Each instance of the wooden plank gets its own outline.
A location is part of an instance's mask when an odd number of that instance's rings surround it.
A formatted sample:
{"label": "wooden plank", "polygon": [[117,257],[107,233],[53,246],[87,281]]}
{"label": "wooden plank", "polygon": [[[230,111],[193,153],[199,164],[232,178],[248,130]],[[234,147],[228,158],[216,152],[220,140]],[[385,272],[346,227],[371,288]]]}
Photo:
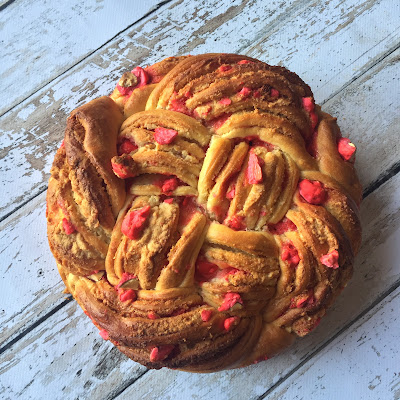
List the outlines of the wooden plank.
{"label": "wooden plank", "polygon": [[54,260],[48,246],[46,231],[45,206],[45,194],[42,194],[7,220],[0,223],[0,263],[2,270],[0,277],[1,294],[0,329],[0,347],[4,346],[11,340],[19,335],[28,326],[37,321],[63,302],[65,297],[62,292],[64,286],[59,276]]}
{"label": "wooden plank", "polygon": [[270,400],[301,399],[339,399],[361,399],[366,400],[389,399],[400,399],[399,348],[398,344],[400,296],[400,288],[397,289],[371,310],[348,330],[339,336],[314,358],[305,364],[280,386],[263,398]]}
{"label": "wooden plank", "polygon": [[355,140],[358,149],[356,167],[361,182],[364,188],[369,191],[379,176],[396,164],[400,163],[400,145],[398,128],[400,123],[400,50],[396,50],[364,75],[326,103],[324,107],[331,114],[337,116],[343,135]]}
{"label": "wooden plank", "polygon": [[[295,72],[306,82],[311,86],[318,104],[324,103],[349,83],[366,72],[380,60],[383,54],[390,53],[399,46],[400,22],[400,8],[398,0],[385,0],[380,2],[372,1],[347,0],[343,2],[331,1],[316,2],[292,15],[283,27],[278,26],[268,35],[262,38],[249,49],[248,54],[253,57],[262,59],[270,63],[284,66]],[[360,29],[360,27],[374,27],[374,29]]]}
{"label": "wooden plank", "polygon": [[0,65],[0,79],[2,86],[0,93],[0,116],[16,104],[25,99],[52,80],[82,60],[95,50],[102,46],[110,39],[146,15],[159,4],[162,0],[149,0],[142,2],[135,2],[134,8],[129,0],[115,2],[111,1],[100,2],[95,0],[86,1],[76,0],[65,2],[52,2],[50,7],[47,1],[42,0],[33,2],[26,0],[13,3],[1,11],[2,61]]}
{"label": "wooden plank", "polygon": [[14,345],[13,349],[3,354],[0,366],[0,398],[5,399],[42,399],[45,392],[46,398],[55,399],[105,399],[112,398],[145,372],[146,368],[128,359],[108,342],[102,339],[90,321],[82,312],[75,302],[71,302],[58,313],[48,319],[38,327],[30,332],[23,340]]}
{"label": "wooden plank", "polygon": [[[385,3],[375,3],[358,16],[356,23],[348,16],[333,14],[334,20],[328,13],[322,13],[320,19],[313,19],[307,23],[315,29],[323,29],[328,23],[332,30],[327,37],[316,35],[310,38],[300,35],[294,39],[286,26],[292,19],[313,13],[314,8],[326,2],[293,4],[287,2],[285,7],[258,0],[236,6],[214,0],[209,0],[203,4],[199,5],[176,2],[167,7],[159,14],[145,20],[144,24],[136,26],[88,59],[87,63],[78,66],[0,119],[2,127],[0,131],[0,168],[3,178],[3,192],[0,196],[0,219],[6,216],[22,204],[45,189],[51,162],[55,151],[62,138],[66,116],[70,110],[98,95],[110,92],[116,80],[125,68],[135,64],[151,63],[171,54],[196,53],[229,49],[233,52],[247,52],[250,45],[262,36],[267,37],[272,29],[276,35],[273,42],[263,41],[262,52],[253,54],[267,61],[278,63],[279,58],[268,57],[267,44],[271,50],[278,42],[282,44],[281,55],[293,52],[294,41],[306,60],[315,60],[313,66],[321,64],[326,71],[321,75],[328,76],[333,66],[314,54],[314,48],[320,49],[322,55],[329,51],[338,59],[344,50],[347,55],[343,63],[335,63],[336,84],[331,92],[322,92],[319,101],[324,101],[339,88],[347,84],[354,63],[361,71],[370,66],[369,61],[381,58],[397,43],[384,29],[365,31],[363,41],[369,45],[369,51],[360,45],[354,48],[348,40],[342,43],[341,28],[350,31],[358,31],[357,26],[386,16]],[[398,28],[399,19],[392,20],[389,15],[384,25],[395,32]],[[374,167],[376,171],[370,175],[372,182],[383,170],[378,162]],[[386,96],[380,100],[384,114],[390,103],[390,98]],[[308,80],[313,87],[318,81],[318,74],[312,74]],[[329,1],[329,7],[340,7],[340,0]],[[287,65],[296,71],[300,61]],[[20,176],[18,189],[14,184],[15,176]],[[233,36],[237,38],[231,46],[227,45]],[[390,152],[386,160],[393,160],[394,155]],[[385,86],[394,87],[388,81]],[[353,6],[352,13],[357,12]]]}
{"label": "wooden plank", "polygon": [[[209,398],[228,399],[257,399],[283,377],[288,374],[310,355],[362,312],[372,306],[375,300],[400,281],[400,270],[397,261],[399,257],[398,245],[400,238],[400,175],[399,173],[366,198],[361,209],[364,233],[364,242],[356,264],[355,274],[347,289],[341,295],[315,332],[300,340],[284,353],[266,362],[241,370],[229,371],[205,375],[198,375],[169,370],[151,371],[142,376],[138,381],[123,392],[122,398],[171,399]],[[73,318],[65,315],[64,309],[69,308],[68,304],[18,341],[5,351],[2,356],[13,361],[25,346],[24,354],[32,354],[33,359],[39,358],[46,350],[42,344],[37,345],[40,335],[35,333],[45,331],[44,327],[56,325],[54,332],[59,332],[57,338],[58,347],[63,351],[76,347],[74,343],[80,343],[87,331],[77,328]],[[48,350],[49,363],[55,359],[66,376],[74,376],[79,369],[85,370],[89,378],[95,369],[92,364],[85,366],[85,360],[91,360],[95,351],[90,345],[81,346],[79,351],[69,351],[63,357],[62,361]],[[27,275],[22,262],[12,266],[8,271],[13,293],[18,292],[23,284],[21,279],[12,279],[12,277],[24,276],[23,281],[30,283],[43,303],[48,304],[45,296],[56,296],[59,288],[49,286],[45,279],[36,287],[35,276]],[[15,365],[9,364],[11,376],[21,376],[21,383],[14,383],[21,391],[34,377],[30,375],[24,378],[26,364],[19,363]],[[43,369],[37,363],[31,368],[37,373],[33,382],[43,382],[48,373],[47,367]],[[29,306],[20,305],[23,322],[28,327],[34,317],[29,320],[23,315],[29,311]],[[48,251],[45,243],[38,243],[35,253],[42,254]],[[59,381],[46,382],[46,390],[54,391],[53,384],[59,391]],[[104,395],[114,389],[112,380],[109,387],[104,382],[103,391]],[[36,225],[41,216],[39,211],[38,216],[31,220],[31,225]],[[76,384],[81,389],[84,379]],[[13,324],[21,323],[15,317]],[[41,308],[41,304],[36,304],[36,310]],[[96,328],[92,326],[92,330],[97,335]],[[21,210],[21,214],[26,214],[27,210]],[[24,394],[32,393],[29,388]],[[21,231],[17,226],[13,230]],[[4,323],[0,319],[0,327]],[[108,375],[113,376],[112,370]]]}

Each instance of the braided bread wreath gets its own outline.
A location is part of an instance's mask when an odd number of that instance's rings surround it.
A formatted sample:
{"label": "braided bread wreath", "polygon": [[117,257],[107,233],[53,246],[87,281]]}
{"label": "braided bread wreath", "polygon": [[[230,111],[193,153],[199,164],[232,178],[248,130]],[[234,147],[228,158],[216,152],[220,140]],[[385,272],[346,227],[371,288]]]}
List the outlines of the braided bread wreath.
{"label": "braided bread wreath", "polygon": [[150,368],[170,367],[195,372],[209,372],[245,366],[271,357],[293,342],[296,336],[304,336],[315,327],[352,275],[352,263],[360,245],[361,233],[358,211],[361,199],[361,188],[353,164],[355,146],[341,135],[335,119],[315,105],[312,91],[298,76],[282,67],[271,66],[252,58],[233,54],[205,54],[196,56],[171,57],[146,68],[137,67],[122,76],[111,96],[98,98],[74,110],[68,120],[64,141],[55,156],[47,196],[48,239],[62,278],[67,288],[100,331],[102,337],[109,340],[130,358]]}

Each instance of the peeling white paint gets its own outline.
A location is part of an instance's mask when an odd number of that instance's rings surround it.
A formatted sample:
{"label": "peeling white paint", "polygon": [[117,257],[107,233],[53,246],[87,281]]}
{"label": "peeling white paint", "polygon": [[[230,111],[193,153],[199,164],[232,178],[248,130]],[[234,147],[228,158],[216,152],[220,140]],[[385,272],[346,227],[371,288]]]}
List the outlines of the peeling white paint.
{"label": "peeling white paint", "polygon": [[25,121],[27,120],[27,119],[36,109],[35,105],[31,103],[32,104],[28,104],[25,108],[23,108],[18,112],[17,117]]}
{"label": "peeling white paint", "polygon": [[0,115],[19,101],[27,97],[75,64],[90,53],[100,47],[111,38],[145,15],[162,0],[149,0],[133,3],[128,0],[111,1],[81,0],[74,0],[66,2],[51,1],[51,5],[45,0],[38,0],[33,2],[19,1],[5,8],[1,13],[1,22],[0,29],[2,41],[2,61],[0,65],[0,79],[2,86],[0,93]]}

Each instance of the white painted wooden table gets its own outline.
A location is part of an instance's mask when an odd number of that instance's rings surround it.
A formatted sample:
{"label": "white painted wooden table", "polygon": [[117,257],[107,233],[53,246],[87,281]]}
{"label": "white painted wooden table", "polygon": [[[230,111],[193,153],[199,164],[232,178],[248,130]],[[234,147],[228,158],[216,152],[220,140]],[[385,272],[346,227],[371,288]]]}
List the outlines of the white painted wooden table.
{"label": "white painted wooden table", "polygon": [[[398,0],[277,0],[273,1],[251,0],[151,0],[142,1],[82,0],[56,1],[2,0],[0,5],[0,306],[0,398],[5,399],[306,399],[399,399],[400,395],[400,249],[400,48],[400,4]],[[63,287],[47,244],[45,224],[45,194],[51,161],[62,139],[66,118],[70,110],[93,98],[110,92],[121,73],[132,66],[149,64],[168,56],[220,51],[246,54],[273,64],[283,65],[296,72],[310,85],[323,109],[337,116],[342,132],[358,145],[357,166],[364,189],[364,200],[361,210],[364,231],[362,248],[356,263],[354,278],[317,330],[274,359],[244,369],[205,375],[199,375],[167,370],[151,371],[129,360],[99,336],[98,332],[76,304],[62,293]]]}

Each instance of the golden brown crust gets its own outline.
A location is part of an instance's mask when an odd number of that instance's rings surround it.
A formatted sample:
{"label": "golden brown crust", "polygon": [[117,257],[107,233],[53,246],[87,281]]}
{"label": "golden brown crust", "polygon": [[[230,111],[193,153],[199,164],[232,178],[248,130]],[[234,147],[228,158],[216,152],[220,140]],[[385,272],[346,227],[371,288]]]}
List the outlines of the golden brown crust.
{"label": "golden brown crust", "polygon": [[144,69],[137,67],[123,76],[111,96],[95,100],[73,111],[68,121],[64,145],[58,150],[53,164],[47,197],[48,236],[50,245],[67,288],[106,338],[128,356],[150,368],[170,367],[194,372],[210,372],[244,366],[270,358],[313,329],[351,277],[354,258],[360,247],[361,231],[358,209],[361,199],[361,188],[353,164],[354,145],[342,137],[335,119],[315,105],[311,90],[298,76],[282,67],[274,67],[249,57],[232,54],[205,54],[200,56],[172,57]]}
{"label": "golden brown crust", "polygon": [[[87,274],[94,270],[103,269],[112,230],[115,224],[116,217],[125,199],[125,183],[117,178],[112,170],[110,160],[116,153],[117,136],[122,120],[122,115],[113,101],[105,96],[87,104],[72,112],[68,120],[64,143],[57,153],[52,167],[47,196],[48,218],[48,235],[50,246],[58,262],[71,273]],[[67,234],[62,225],[67,221],[73,233]]]}

